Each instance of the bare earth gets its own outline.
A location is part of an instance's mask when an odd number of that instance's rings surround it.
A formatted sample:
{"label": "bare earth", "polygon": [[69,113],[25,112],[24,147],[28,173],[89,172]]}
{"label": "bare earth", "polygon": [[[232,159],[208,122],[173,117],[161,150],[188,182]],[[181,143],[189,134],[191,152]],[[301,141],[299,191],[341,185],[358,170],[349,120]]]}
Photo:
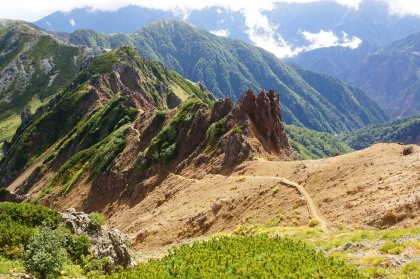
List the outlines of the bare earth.
{"label": "bare earth", "polygon": [[[226,231],[232,231],[240,225],[262,224],[288,226],[307,225],[310,218],[316,218],[324,229],[357,226],[361,227],[418,226],[420,213],[420,147],[416,146],[414,154],[402,156],[404,146],[396,144],[379,144],[364,150],[326,159],[306,161],[266,161],[262,159],[246,162],[238,167],[228,176],[209,174],[200,179],[193,179],[195,172],[170,175],[167,179],[139,203],[134,205],[122,202],[109,205],[105,210],[111,224],[120,228],[131,235],[136,248],[152,249],[189,238]],[[83,202],[83,194],[80,189],[63,200],[61,206],[74,206],[75,201]],[[85,187],[82,192],[89,192]]]}
{"label": "bare earth", "polygon": [[[179,174],[172,174],[139,202],[133,203],[125,199],[121,199],[105,206],[103,211],[108,218],[111,226],[117,227],[131,236],[135,249],[152,250],[169,244],[183,242],[189,239],[202,236],[206,237],[220,232],[230,232],[251,226],[254,224],[272,226],[293,226],[308,225],[309,219],[316,218],[324,231],[339,228],[385,228],[390,226],[405,227],[419,226],[420,206],[420,147],[415,146],[412,154],[403,157],[402,152],[406,146],[395,144],[378,144],[364,150],[326,159],[302,161],[268,161],[261,158],[245,162],[239,166],[228,176],[216,174],[197,175],[197,170],[187,169]],[[90,185],[78,184],[68,195],[59,199],[52,206],[58,209],[64,209],[69,207],[84,208],[86,199],[91,193]]]}

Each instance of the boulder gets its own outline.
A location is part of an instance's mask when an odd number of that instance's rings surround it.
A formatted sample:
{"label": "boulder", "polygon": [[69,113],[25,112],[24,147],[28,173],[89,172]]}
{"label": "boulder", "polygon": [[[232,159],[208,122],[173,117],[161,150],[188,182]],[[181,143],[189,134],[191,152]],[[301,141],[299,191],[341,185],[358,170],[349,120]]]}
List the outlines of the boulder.
{"label": "boulder", "polygon": [[91,242],[90,250],[94,257],[98,259],[109,257],[111,266],[121,265],[125,267],[134,266],[131,256],[131,251],[128,246],[129,240],[127,235],[122,233],[117,229],[112,229],[105,225],[97,228],[92,225],[89,215],[83,212],[77,212],[74,208],[70,208],[61,214],[64,225],[72,231],[75,235],[85,234],[90,238]]}

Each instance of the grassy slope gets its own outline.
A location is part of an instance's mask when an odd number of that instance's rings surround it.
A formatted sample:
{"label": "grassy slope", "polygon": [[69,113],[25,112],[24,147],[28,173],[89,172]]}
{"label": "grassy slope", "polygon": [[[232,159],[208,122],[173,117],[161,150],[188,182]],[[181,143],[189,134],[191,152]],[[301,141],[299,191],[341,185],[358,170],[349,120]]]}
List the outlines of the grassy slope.
{"label": "grassy slope", "polygon": [[[44,163],[57,159],[62,162],[61,167],[52,181],[44,190],[41,197],[50,191],[50,189],[58,185],[64,185],[63,194],[78,180],[83,173],[90,173],[90,177],[102,173],[118,154],[125,148],[125,131],[137,113],[137,109],[133,106],[129,96],[121,96],[117,93],[101,107],[94,108],[92,112],[86,114],[82,109],[83,105],[90,97],[92,93],[93,84],[97,84],[99,74],[111,74],[114,64],[125,65],[135,68],[140,75],[142,81],[137,90],[142,91],[153,100],[157,111],[166,109],[166,92],[160,92],[157,85],[164,84],[168,88],[176,87],[185,96],[195,96],[203,102],[211,105],[215,98],[208,91],[202,90],[196,85],[186,80],[176,73],[165,69],[160,63],[147,61],[143,58],[132,48],[124,47],[98,57],[75,78],[71,86],[57,95],[57,104],[42,107],[41,112],[35,116],[25,128],[18,130],[13,139],[13,145],[11,149],[0,161],[0,169],[7,181],[14,178],[48,148],[62,138],[63,140],[48,157]],[[36,140],[32,138],[33,132],[37,135]],[[101,90],[110,90],[106,87]]]}
{"label": "grassy slope", "polygon": [[[19,86],[22,82],[23,76],[19,71],[14,70],[13,83],[8,89],[0,93],[0,97],[10,96],[9,102],[0,102],[0,142],[6,140],[10,140],[14,132],[20,124],[18,117],[25,106],[30,106],[33,113],[40,106],[48,101],[50,97],[60,91],[71,79],[78,71],[81,60],[78,48],[60,43],[52,37],[24,23],[18,22],[9,22],[9,24],[2,27],[0,50],[0,70],[13,69],[14,62],[26,69],[24,70],[31,75],[25,87]],[[52,67],[48,73],[43,68],[41,61],[48,58],[52,61]]]}

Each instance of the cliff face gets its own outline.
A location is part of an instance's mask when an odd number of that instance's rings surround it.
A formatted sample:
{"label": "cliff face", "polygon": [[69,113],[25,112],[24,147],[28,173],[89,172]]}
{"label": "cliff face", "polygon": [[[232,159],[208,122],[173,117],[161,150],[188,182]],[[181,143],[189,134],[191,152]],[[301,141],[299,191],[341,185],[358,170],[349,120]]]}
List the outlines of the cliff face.
{"label": "cliff face", "polygon": [[236,110],[239,115],[244,115],[250,123],[253,134],[258,138],[266,151],[279,157],[279,159],[287,157],[291,155],[290,148],[283,126],[279,103],[279,95],[272,90],[267,93],[263,90],[257,97],[252,90],[250,90],[244,94],[238,102]]}

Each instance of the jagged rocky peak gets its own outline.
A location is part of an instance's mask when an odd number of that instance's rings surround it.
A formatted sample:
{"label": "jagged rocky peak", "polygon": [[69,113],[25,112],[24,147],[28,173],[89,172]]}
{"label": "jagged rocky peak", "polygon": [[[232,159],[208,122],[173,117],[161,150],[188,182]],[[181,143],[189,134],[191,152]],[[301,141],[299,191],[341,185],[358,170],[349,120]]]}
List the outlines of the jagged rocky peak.
{"label": "jagged rocky peak", "polygon": [[[280,111],[279,96],[280,95],[271,90],[267,94],[264,90],[257,96],[251,88],[242,95],[242,96],[235,105],[230,98],[221,99],[215,103],[211,111],[199,110],[195,117],[195,121],[198,125],[191,125],[192,132],[188,133],[204,139],[198,141],[203,142],[202,146],[196,151],[191,154],[195,158],[196,164],[203,165],[213,165],[211,171],[220,171],[233,168],[245,160],[251,160],[256,157],[262,157],[275,160],[288,160],[293,159],[292,151],[285,133]],[[190,150],[195,144],[186,138],[182,140]]]}
{"label": "jagged rocky peak", "polygon": [[281,156],[291,156],[290,148],[284,128],[280,110],[279,95],[272,90],[267,93],[263,89],[257,97],[251,88],[239,99],[236,108],[239,114],[245,113],[251,122],[251,131],[261,142],[265,150],[271,153],[277,154]]}

